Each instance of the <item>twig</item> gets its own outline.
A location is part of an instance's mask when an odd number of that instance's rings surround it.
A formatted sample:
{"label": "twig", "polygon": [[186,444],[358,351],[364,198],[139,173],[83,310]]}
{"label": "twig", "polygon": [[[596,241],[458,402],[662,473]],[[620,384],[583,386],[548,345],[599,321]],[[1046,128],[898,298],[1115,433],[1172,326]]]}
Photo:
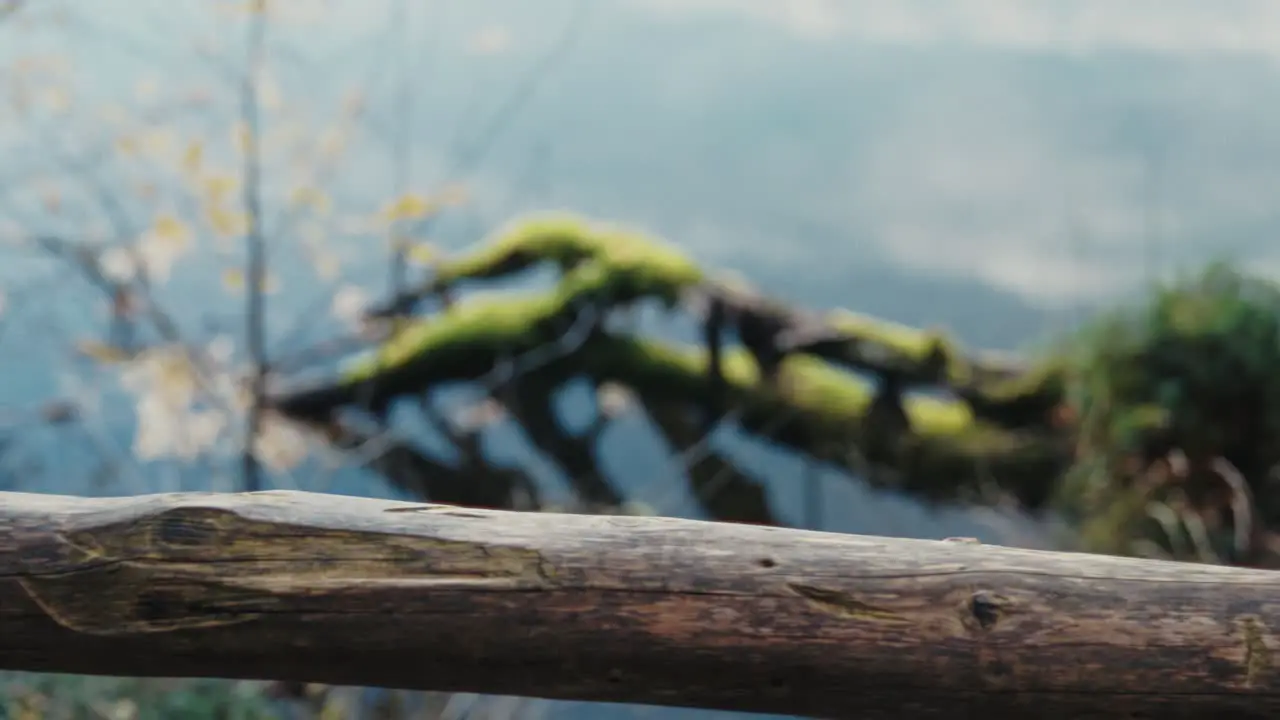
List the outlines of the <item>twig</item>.
{"label": "twig", "polygon": [[[450,143],[449,162],[443,176],[445,185],[460,182],[480,165],[502,134],[536,92],[557,64],[565,58],[583,35],[592,6],[589,0],[579,0],[561,34],[548,52],[538,58],[495,112],[485,122],[464,125],[464,127],[481,127],[470,142],[463,143],[459,137]],[[428,235],[439,217],[439,213],[432,213],[420,221],[414,231],[420,235]],[[458,145],[463,145],[462,150],[457,150]]]}
{"label": "twig", "polygon": [[262,228],[260,134],[258,98],[259,82],[263,63],[267,20],[267,0],[255,0],[248,26],[247,65],[241,89],[242,120],[245,126],[242,173],[244,178],[242,200],[247,218],[246,247],[247,251],[246,280],[246,341],[252,373],[251,396],[243,455],[244,486],[247,491],[259,490],[262,486],[261,470],[256,455],[256,442],[262,422],[267,370],[265,343],[265,305],[263,288],[266,271],[265,243]]}
{"label": "twig", "polygon": [[1231,506],[1233,514],[1234,544],[1235,557],[1237,561],[1247,556],[1252,550],[1254,532],[1255,502],[1248,483],[1236,466],[1224,457],[1218,457],[1211,462],[1212,470],[1226,483],[1231,492]]}
{"label": "twig", "polygon": [[[406,0],[397,0],[393,14],[393,23],[398,42],[397,59],[399,74],[396,98],[396,112],[397,120],[394,140],[391,145],[393,155],[395,192],[400,195],[408,192],[412,181],[414,116],[413,94],[409,87],[413,74],[414,64],[410,3]],[[403,234],[398,222],[391,227],[391,256],[389,272],[389,294],[393,297],[404,291],[407,248],[402,240]]]}

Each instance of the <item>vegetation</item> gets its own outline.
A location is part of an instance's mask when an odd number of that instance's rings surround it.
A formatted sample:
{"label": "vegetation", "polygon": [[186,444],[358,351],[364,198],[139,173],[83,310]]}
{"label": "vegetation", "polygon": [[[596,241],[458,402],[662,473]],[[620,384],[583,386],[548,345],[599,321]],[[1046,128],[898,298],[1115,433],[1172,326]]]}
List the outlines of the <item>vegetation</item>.
{"label": "vegetation", "polygon": [[1188,559],[1276,567],[1275,529],[1280,526],[1272,477],[1277,463],[1278,391],[1274,368],[1280,357],[1280,290],[1274,283],[1243,275],[1224,265],[1214,265],[1201,273],[1154,289],[1146,304],[1107,314],[1074,340],[1072,401],[1077,413],[1076,459],[1064,475],[1060,496],[1091,549],[1107,552],[1141,552]]}
{"label": "vegetation", "polygon": [[0,716],[17,720],[39,719],[108,718],[123,720],[137,718],[224,718],[240,720],[258,720],[276,716],[269,704],[263,703],[261,690],[253,684],[211,680],[175,682],[72,676],[23,674],[13,673],[4,680],[0,697]]}

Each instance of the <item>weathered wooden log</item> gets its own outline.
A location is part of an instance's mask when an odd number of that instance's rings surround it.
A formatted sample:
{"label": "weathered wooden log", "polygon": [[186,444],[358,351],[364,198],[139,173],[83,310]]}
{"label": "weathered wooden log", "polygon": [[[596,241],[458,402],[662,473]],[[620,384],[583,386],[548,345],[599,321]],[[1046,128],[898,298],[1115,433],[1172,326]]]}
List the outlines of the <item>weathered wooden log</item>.
{"label": "weathered wooden log", "polygon": [[1051,718],[1280,718],[1280,673],[1272,657],[1280,645],[1280,576],[1266,571],[1009,549],[968,543],[876,538],[672,519],[501,512],[303,493],[270,492],[249,494],[184,494],[101,499],[0,493],[0,668],[93,674],[257,678],[687,706],[848,718],[955,718],[997,715]]}

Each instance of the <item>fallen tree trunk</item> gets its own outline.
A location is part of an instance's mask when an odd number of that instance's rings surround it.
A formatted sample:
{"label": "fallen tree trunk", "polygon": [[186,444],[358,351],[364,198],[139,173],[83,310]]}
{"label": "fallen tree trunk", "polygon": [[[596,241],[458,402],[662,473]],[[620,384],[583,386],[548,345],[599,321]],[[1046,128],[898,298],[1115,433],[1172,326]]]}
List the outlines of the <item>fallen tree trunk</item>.
{"label": "fallen tree trunk", "polygon": [[256,678],[672,705],[850,718],[956,718],[992,713],[1053,718],[1280,717],[1280,675],[1271,657],[1280,644],[1280,576],[1264,571],[1010,549],[966,543],[875,538],[671,519],[514,513],[292,492],[191,494],[102,499],[0,493],[0,668],[93,674]]}

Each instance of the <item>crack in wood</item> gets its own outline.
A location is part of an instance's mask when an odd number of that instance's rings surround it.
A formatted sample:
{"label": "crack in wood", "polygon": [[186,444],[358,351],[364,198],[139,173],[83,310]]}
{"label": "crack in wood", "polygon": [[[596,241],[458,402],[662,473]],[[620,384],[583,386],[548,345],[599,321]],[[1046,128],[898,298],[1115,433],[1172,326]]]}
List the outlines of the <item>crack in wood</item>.
{"label": "crack in wood", "polygon": [[811,606],[825,613],[849,619],[885,621],[906,621],[901,615],[893,611],[878,607],[860,600],[846,592],[818,586],[790,582],[785,585],[792,592],[808,600]]}

